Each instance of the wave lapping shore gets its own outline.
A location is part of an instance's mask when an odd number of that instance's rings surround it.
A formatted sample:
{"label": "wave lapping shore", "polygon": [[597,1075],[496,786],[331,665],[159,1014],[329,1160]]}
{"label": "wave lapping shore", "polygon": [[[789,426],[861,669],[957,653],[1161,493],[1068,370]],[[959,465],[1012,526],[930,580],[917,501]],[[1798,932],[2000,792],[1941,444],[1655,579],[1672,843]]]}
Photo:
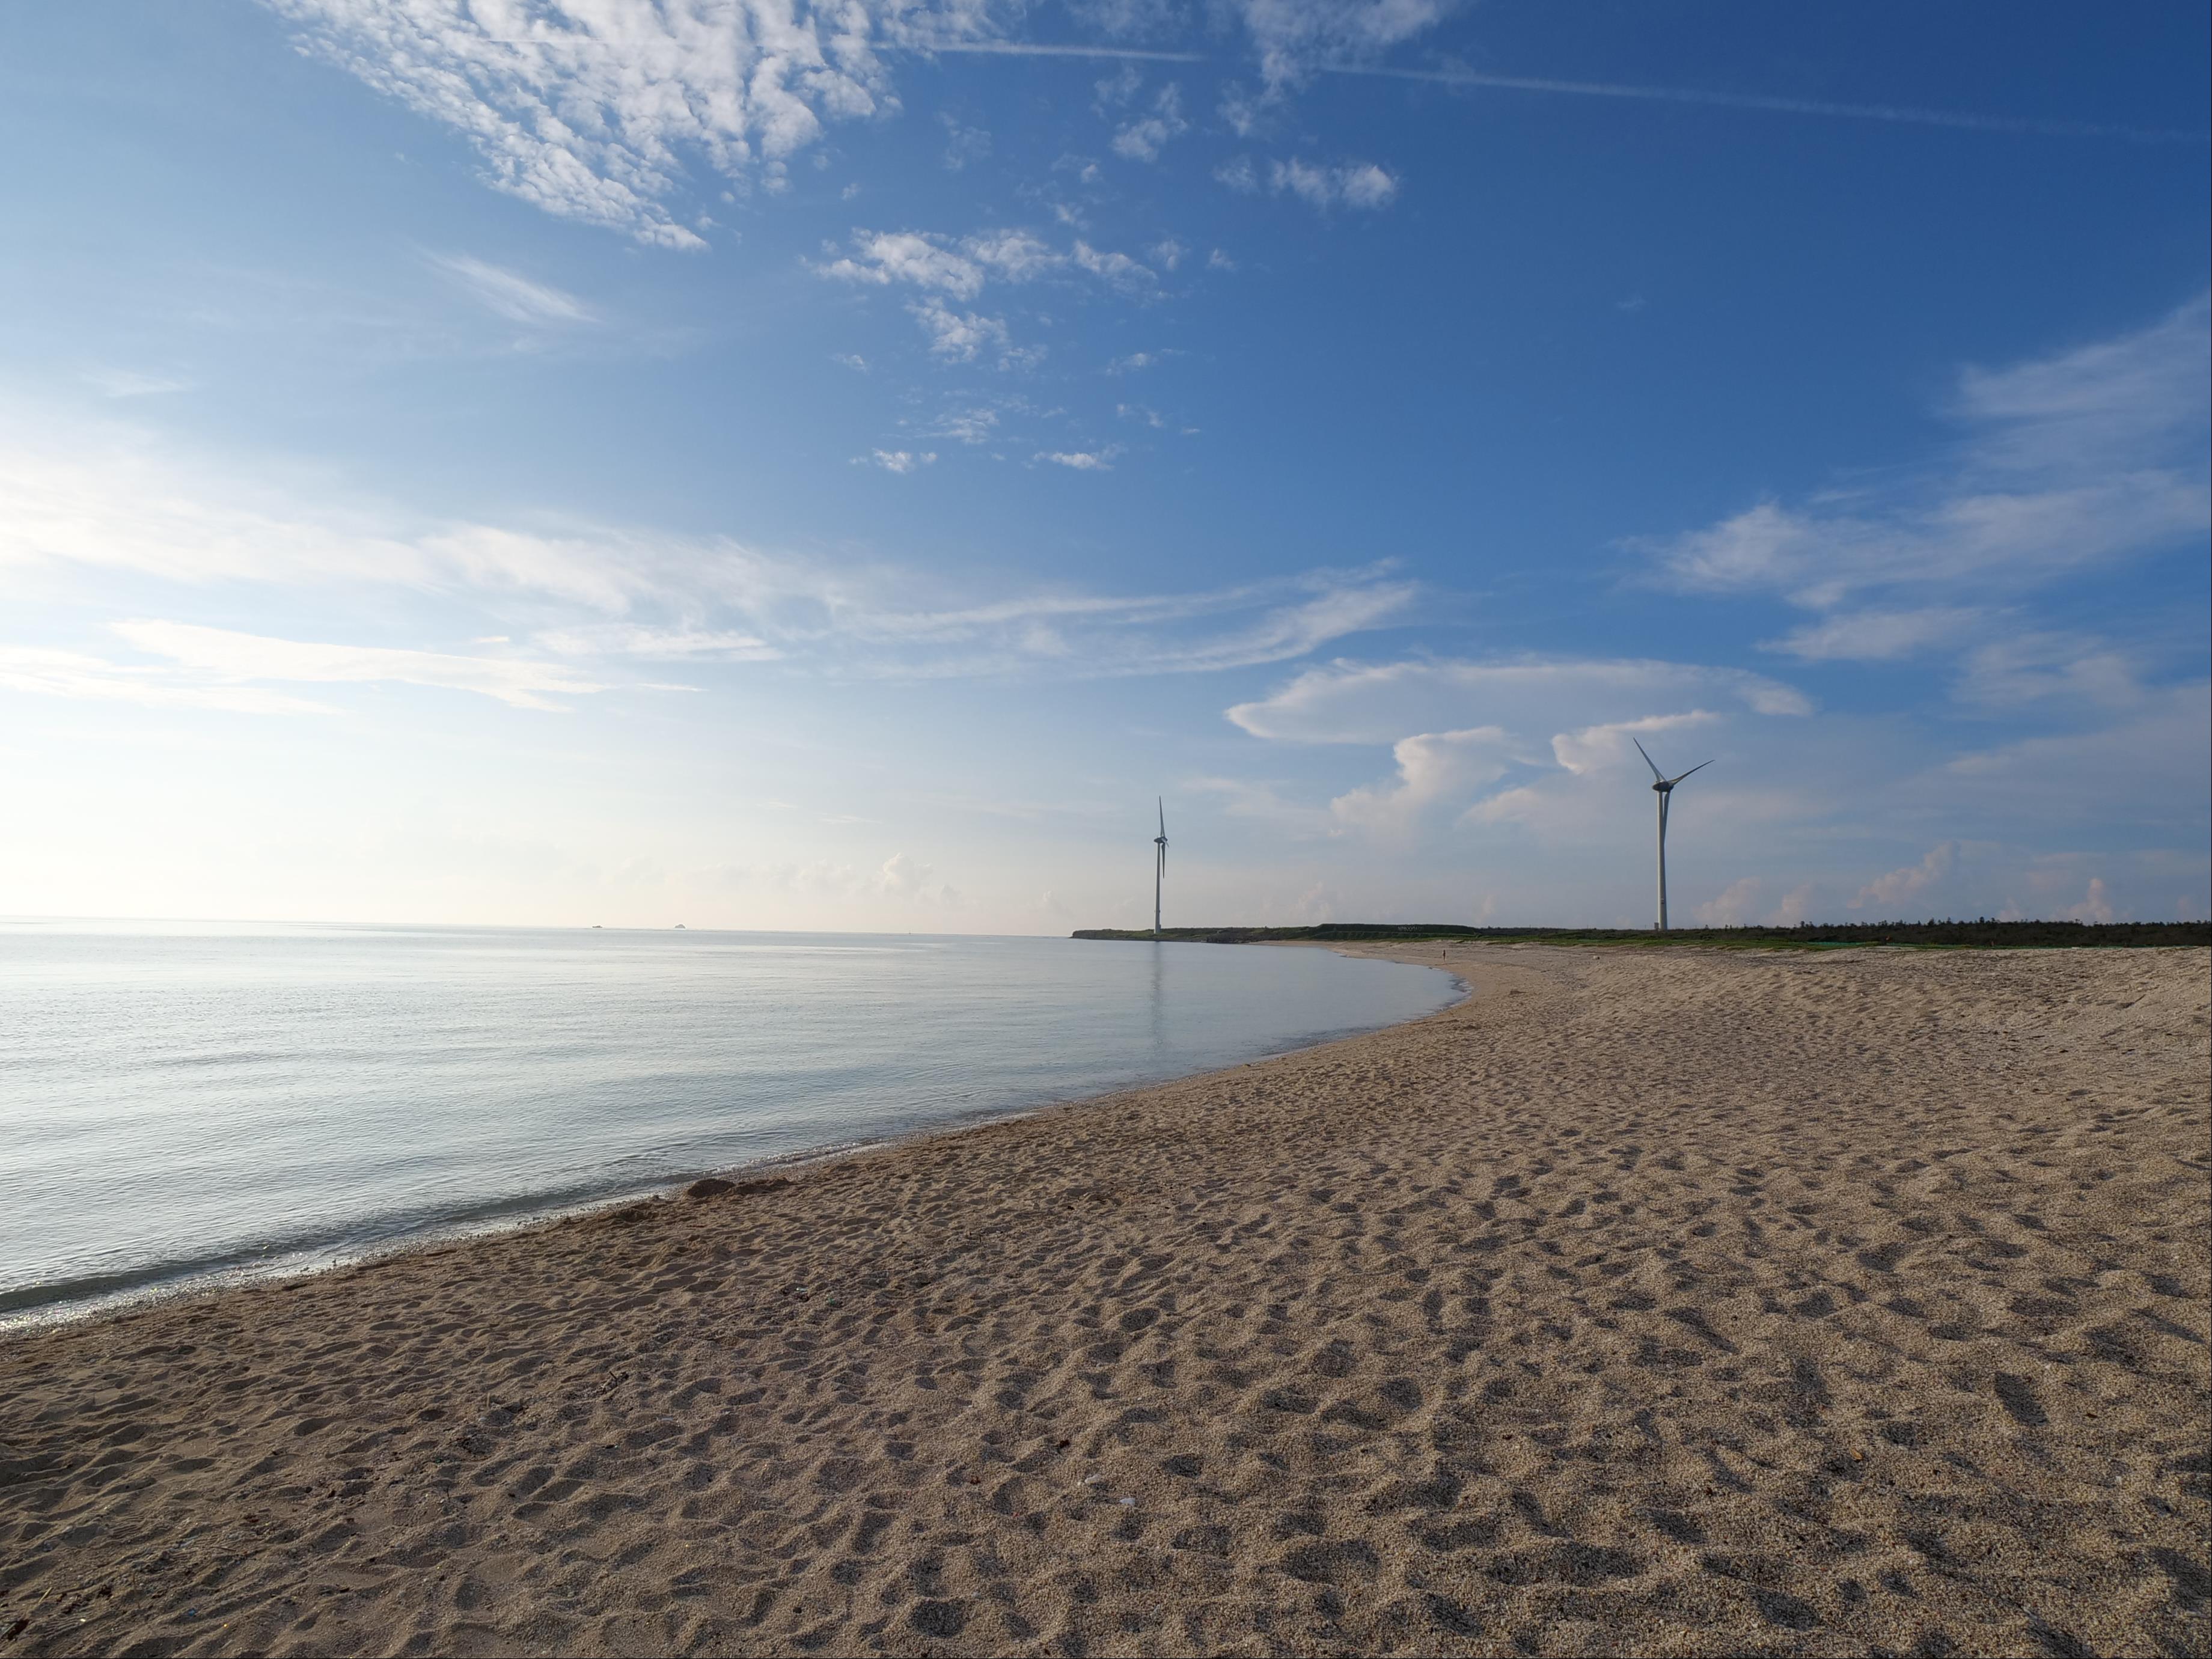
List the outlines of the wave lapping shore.
{"label": "wave lapping shore", "polygon": [[[2207,951],[1772,955],[1451,945],[1471,997],[1431,1018],[1265,1062],[815,1166],[789,1182],[663,1202],[11,1337],[0,1346],[0,1631],[23,1653],[2197,1652],[2205,1645],[2211,1510]],[[1435,964],[1443,945],[1351,947]]]}

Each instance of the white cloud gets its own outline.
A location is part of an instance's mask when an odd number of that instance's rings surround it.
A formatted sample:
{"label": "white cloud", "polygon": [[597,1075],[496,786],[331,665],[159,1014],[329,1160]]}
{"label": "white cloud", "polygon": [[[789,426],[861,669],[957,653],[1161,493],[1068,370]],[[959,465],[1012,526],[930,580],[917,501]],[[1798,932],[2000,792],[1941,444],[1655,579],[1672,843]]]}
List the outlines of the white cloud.
{"label": "white cloud", "polygon": [[1950,641],[1972,628],[1983,614],[1972,609],[1931,607],[1906,611],[1873,610],[1838,614],[1798,628],[1781,639],[1762,642],[1759,649],[1790,654],[1804,660],[1888,660],[1905,657]]}
{"label": "white cloud", "polygon": [[1124,107],[1133,100],[1143,83],[1143,72],[1135,62],[1124,62],[1115,73],[1095,82],[1095,106],[1102,114],[1110,108]]}
{"label": "white cloud", "polygon": [[79,700],[127,702],[153,708],[191,708],[259,714],[333,713],[329,706],[258,689],[183,679],[165,668],[144,665],[124,665],[77,653],[0,644],[0,687],[35,695]]}
{"label": "white cloud", "polygon": [[1155,272],[1139,262],[1119,252],[1099,252],[1079,239],[1073,245],[1069,258],[1071,263],[1126,292],[1146,292],[1158,281]]}
{"label": "white cloud", "polygon": [[1006,229],[969,237],[960,246],[982,267],[1012,283],[1023,283],[1067,265],[1071,256],[1060,254],[1027,231]]}
{"label": "white cloud", "polygon": [[1958,861],[1960,846],[1954,841],[1947,841],[1934,847],[1917,864],[1895,869],[1864,885],[1850,902],[1851,909],[1878,908],[1889,920],[1905,920],[1905,908],[1921,895],[1949,878]]}
{"label": "white cloud", "polygon": [[1798,884],[1786,893],[1765,919],[1765,925],[1775,927],[1795,927],[1808,920],[1811,913],[1810,908],[1815,890],[1812,883]]}
{"label": "white cloud", "polygon": [[[1338,796],[1330,805],[1331,831],[1358,829],[1409,837],[1449,811],[1462,830],[1518,825],[1556,846],[1614,835],[1620,822],[1616,805],[1649,780],[1632,738],[1648,743],[1694,727],[1734,728],[1744,713],[1766,716],[1804,714],[1809,707],[1790,687],[1739,671],[1641,660],[1583,659],[1492,663],[1421,660],[1376,665],[1340,662],[1305,671],[1266,699],[1231,708],[1227,718],[1252,735],[1275,741],[1390,745],[1396,775]],[[1744,817],[1772,817],[1779,805],[1742,799],[1735,810]]]}
{"label": "white cloud", "polygon": [[1696,907],[1695,918],[1704,926],[1726,927],[1744,926],[1751,921],[1755,912],[1757,898],[1763,884],[1758,877],[1743,877],[1732,883],[1716,897]]}
{"label": "white cloud", "polygon": [[1259,57],[1261,75],[1271,90],[1302,82],[1319,66],[1346,60],[1362,62],[1428,30],[1456,9],[1456,0],[1235,0],[1235,9],[1246,26]]}
{"label": "white cloud", "polygon": [[972,406],[968,408],[949,410],[938,417],[927,429],[929,434],[948,438],[969,446],[980,445],[988,441],[1002,418],[998,410],[982,406]]}
{"label": "white cloud", "polygon": [[[651,660],[762,662],[781,659],[787,653],[755,634],[738,630],[663,627],[633,623],[596,623],[541,631],[533,637],[539,647],[565,656],[626,656]],[[503,637],[478,642],[505,642]]]}
{"label": "white cloud", "polygon": [[590,323],[598,320],[586,305],[574,295],[470,256],[431,254],[425,256],[431,265],[453,280],[482,304],[510,321],[532,327]]}
{"label": "white cloud", "polygon": [[220,682],[398,683],[476,692],[525,709],[556,710],[562,706],[547,700],[550,696],[589,694],[607,687],[564,665],[523,659],[469,657],[440,653],[285,640],[168,621],[144,620],[118,623],[113,631],[148,654],[165,657]]}
{"label": "white cloud", "polygon": [[[1638,747],[1648,752],[1660,736],[1711,724],[1720,718],[1709,711],[1695,709],[1683,713],[1649,715],[1607,722],[1553,734],[1550,744],[1554,761],[1565,771],[1581,777],[1607,771],[1627,771],[1632,775],[1648,770],[1649,766]],[[1668,765],[1669,775],[1679,777],[1686,768],[1678,759]]]}
{"label": "white cloud", "polygon": [[895,106],[878,50],[921,31],[950,40],[994,32],[986,8],[958,1],[925,10],[887,0],[746,5],[657,4],[649,0],[602,0],[555,8],[484,0],[264,0],[296,27],[309,50],[424,116],[461,132],[477,148],[491,185],[556,214],[615,228],[652,245],[696,248],[702,240],[670,207],[696,163],[739,185],[755,177],[778,185],[791,157],[817,140],[826,121],[867,118]]}
{"label": "white cloud", "polygon": [[1237,156],[1218,165],[1212,173],[1216,180],[1231,189],[1244,193],[1254,193],[1259,187],[1259,177],[1253,163],[1249,157]]}
{"label": "white cloud", "polygon": [[1211,251],[1207,261],[1207,269],[1234,272],[1237,268],[1236,261],[1223,250],[1217,248]]}
{"label": "white cloud", "polygon": [[831,362],[858,373],[866,374],[869,366],[864,357],[857,354],[833,354]]}
{"label": "white cloud", "polygon": [[[1383,168],[1368,162],[1318,167],[1295,158],[1272,162],[1268,175],[1270,189],[1278,195],[1287,191],[1321,210],[1340,206],[1373,210],[1389,206],[1399,192],[1399,181]],[[1235,180],[1224,179],[1239,189],[1249,187]]]}
{"label": "white cloud", "polygon": [[2014,708],[2041,702],[2122,708],[2139,702],[2146,696],[2136,659],[2096,640],[2061,633],[2026,633],[1979,647],[1967,657],[1957,690],[1963,700],[1989,708]]}
{"label": "white cloud", "polygon": [[1397,178],[1373,163],[1337,169],[1338,193],[1347,206],[1374,210],[1388,205],[1397,195],[1401,185]]}
{"label": "white cloud", "polygon": [[167,453],[131,428],[103,427],[79,432],[50,430],[34,410],[18,420],[0,420],[0,573],[52,564],[124,570],[193,583],[232,580],[358,580],[434,586],[437,562],[416,542],[386,522],[349,522],[343,511],[301,512],[295,501],[265,488],[244,486]]}
{"label": "white cloud", "polygon": [[968,301],[978,296],[984,284],[986,273],[978,263],[945,244],[944,240],[911,232],[890,234],[855,232],[853,240],[854,252],[818,268],[825,277],[881,285],[902,282]]}
{"label": "white cloud", "polygon": [[875,890],[887,896],[943,905],[957,905],[960,894],[948,884],[934,880],[934,867],[901,851],[886,859],[873,875],[872,884]]}
{"label": "white cloud", "polygon": [[867,458],[855,459],[896,474],[902,475],[911,473],[918,467],[933,464],[938,456],[933,452],[890,451],[877,449]]}
{"label": "white cloud", "polygon": [[1492,662],[1420,659],[1381,665],[1340,662],[1307,670],[1267,697],[1231,708],[1227,718],[1257,738],[1301,742],[1389,744],[1407,732],[1498,725],[1516,732],[1559,732],[1643,715],[1672,703],[1678,713],[1713,702],[1765,714],[1804,714],[1811,710],[1804,696],[1784,684],[1746,671],[1643,659],[1529,659]]}
{"label": "white cloud", "polygon": [[[2074,572],[2202,538],[2212,521],[2205,453],[2212,303],[2201,297],[2154,325],[2126,336],[2000,371],[1965,370],[1946,412],[1964,439],[1942,463],[1900,480],[1831,493],[1797,507],[1765,501],[1701,531],[1628,544],[1653,559],[1662,580],[1687,591],[1771,592],[1803,609],[1832,612],[1862,594],[1951,593],[1984,602]],[[1863,628],[1848,617],[1792,635],[1814,654],[1842,655],[1856,631],[1875,654],[1889,654],[1908,616],[1940,618],[1941,608],[1874,610]]]}
{"label": "white cloud", "polygon": [[948,362],[972,362],[986,353],[995,351],[1002,366],[1012,366],[1021,357],[1012,346],[1005,320],[973,313],[959,313],[933,299],[907,307],[923,330],[933,355]]}
{"label": "white cloud", "polygon": [[1161,89],[1149,114],[1120,126],[1111,141],[1110,149],[1125,159],[1143,162],[1157,161],[1168,144],[1188,131],[1190,123],[1182,115],[1180,87],[1171,82]]}
{"label": "white cloud", "polygon": [[1097,250],[1079,238],[1064,252],[1024,229],[1000,229],[955,240],[939,234],[910,231],[890,234],[855,231],[847,252],[814,268],[823,277],[875,286],[907,284],[956,300],[973,301],[993,280],[1018,285],[1057,274],[1084,272],[1127,295],[1146,294],[1157,289],[1158,274],[1123,252]]}
{"label": "white cloud", "polygon": [[2061,913],[2064,918],[2092,924],[2109,924],[2114,921],[2115,912],[2106,882],[2100,878],[2091,878],[2083,901]]}
{"label": "white cloud", "polygon": [[1224,124],[1240,139],[1249,138],[1262,125],[1268,100],[1264,94],[1255,96],[1249,89],[1236,82],[1228,82],[1222,88],[1218,112]]}
{"label": "white cloud", "polygon": [[1112,460],[1116,452],[1110,447],[1093,452],[1040,452],[1032,459],[1073,470],[1095,471],[1110,470]]}
{"label": "white cloud", "polygon": [[1172,236],[1154,245],[1149,251],[1152,259],[1164,269],[1173,272],[1191,250]]}
{"label": "white cloud", "polygon": [[1388,785],[1360,787],[1332,800],[1331,812],[1340,823],[1386,833],[1405,831],[1417,815],[1430,807],[1462,799],[1504,776],[1513,764],[1513,742],[1501,727],[1492,726],[1459,731],[1423,733],[1400,739],[1392,749],[1398,775]]}

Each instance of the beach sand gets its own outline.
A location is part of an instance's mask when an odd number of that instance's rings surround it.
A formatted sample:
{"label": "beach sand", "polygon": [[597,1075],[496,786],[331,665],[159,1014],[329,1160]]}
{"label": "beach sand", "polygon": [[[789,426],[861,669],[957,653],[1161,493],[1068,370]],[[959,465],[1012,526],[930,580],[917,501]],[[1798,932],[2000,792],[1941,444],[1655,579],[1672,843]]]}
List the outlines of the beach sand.
{"label": "beach sand", "polygon": [[1434,1018],[1256,1065],[821,1164],[770,1188],[681,1199],[0,1339],[0,1624],[8,1653],[1639,1653],[2203,1654],[2211,1650],[2207,951],[1760,953],[1453,947],[1474,994]]}

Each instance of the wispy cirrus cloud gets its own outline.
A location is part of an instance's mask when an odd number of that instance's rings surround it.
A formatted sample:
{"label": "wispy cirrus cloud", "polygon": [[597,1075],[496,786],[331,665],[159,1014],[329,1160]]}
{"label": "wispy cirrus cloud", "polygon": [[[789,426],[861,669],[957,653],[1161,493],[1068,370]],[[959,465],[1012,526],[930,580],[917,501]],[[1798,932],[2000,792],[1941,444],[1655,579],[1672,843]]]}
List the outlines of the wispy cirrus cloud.
{"label": "wispy cirrus cloud", "polygon": [[112,632],[155,662],[121,662],[82,653],[0,645],[0,687],[56,697],[268,715],[334,713],[332,705],[265,689],[270,684],[403,684],[483,695],[518,708],[559,713],[566,706],[551,699],[602,691],[610,687],[567,663],[526,656],[487,656],[287,639],[166,620],[137,619],[113,623]]}
{"label": "wispy cirrus cloud", "polygon": [[1231,587],[1130,596],[1054,589],[946,607],[947,577],[887,564],[840,563],[764,550],[737,540],[565,520],[513,524],[422,520],[330,488],[296,496],[234,482],[209,458],[178,455],[129,432],[106,428],[73,449],[51,430],[36,444],[0,434],[0,595],[14,582],[49,584],[66,570],[116,574],[206,591],[260,585],[352,604],[347,596],[380,588],[410,591],[471,606],[466,634],[528,642],[492,656],[306,643],[166,622],[131,622],[124,637],[197,680],[16,653],[9,684],[56,694],[239,704],[225,688],[282,679],[338,684],[392,680],[476,691],[526,708],[612,684],[578,665],[620,659],[784,665],[787,672],[875,677],[1048,674],[1060,678],[1195,673],[1290,659],[1404,617],[1416,590],[1385,567],[1317,570]]}
{"label": "wispy cirrus cloud", "polygon": [[536,327],[588,324],[599,319],[580,298],[564,290],[471,256],[451,254],[426,254],[429,264],[495,313],[514,323]]}
{"label": "wispy cirrus cloud", "polygon": [[1490,661],[1419,659],[1382,663],[1335,662],[1306,670],[1267,696],[1229,708],[1228,720],[1256,738],[1304,743],[1392,744],[1407,733],[1491,726],[1534,738],[1540,750],[1549,750],[1551,733],[1604,721],[1707,706],[1735,708],[1769,715],[1802,715],[1812,710],[1808,698],[1790,685],[1748,671],[1641,659],[1532,659]]}
{"label": "wispy cirrus cloud", "polygon": [[81,652],[0,644],[0,689],[38,696],[90,702],[124,702],[154,708],[190,708],[254,714],[329,714],[331,706],[260,688],[180,675],[167,665],[120,663]]}
{"label": "wispy cirrus cloud", "polygon": [[2212,526],[2212,484],[2207,469],[2208,365],[2212,365],[2212,301],[2203,295],[2146,329],[2005,368],[1962,370],[1943,413],[1960,436],[1940,455],[1910,472],[1790,505],[1766,500],[1705,529],[1627,544],[1650,561],[1656,580],[1683,591],[1768,594],[1823,617],[1768,647],[1808,659],[1888,659],[1970,634],[1972,610],[2073,574],[2202,539]]}
{"label": "wispy cirrus cloud", "polygon": [[1808,661],[1844,660],[1880,661],[1902,658],[1960,636],[1973,627],[1984,613],[1972,608],[1936,606],[1912,610],[1874,609],[1832,616],[1795,629],[1781,638],[1762,642],[1761,649],[1788,654]]}
{"label": "wispy cirrus cloud", "polygon": [[1966,658],[1957,690],[1963,702],[1989,708],[2015,709],[2039,703],[2055,702],[2069,706],[2124,708],[2140,703],[2148,694],[2141,677],[2147,665],[2142,653],[2118,649],[2102,639],[2057,630],[2020,633],[1979,647]]}
{"label": "wispy cirrus cloud", "polygon": [[271,682],[338,684],[397,683],[477,693],[520,708],[558,711],[552,696],[584,695],[606,690],[608,686],[567,664],[520,657],[494,657],[285,639],[169,621],[135,620],[115,623],[113,631],[136,647],[222,683]]}

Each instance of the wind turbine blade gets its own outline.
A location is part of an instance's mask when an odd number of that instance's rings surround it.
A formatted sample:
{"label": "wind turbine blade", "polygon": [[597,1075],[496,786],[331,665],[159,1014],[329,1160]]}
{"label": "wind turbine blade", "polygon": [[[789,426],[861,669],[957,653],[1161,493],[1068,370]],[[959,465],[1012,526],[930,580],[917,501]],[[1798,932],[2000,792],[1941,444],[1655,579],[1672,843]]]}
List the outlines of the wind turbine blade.
{"label": "wind turbine blade", "polygon": [[1632,740],[1652,772],[1656,781],[1666,781],[1660,770],[1644,749],[1639,740],[1632,737]]}
{"label": "wind turbine blade", "polygon": [[1164,799],[1155,798],[1158,805],[1159,819],[1159,833],[1164,838]]}
{"label": "wind turbine blade", "polygon": [[1695,772],[1711,765],[1713,762],[1710,760],[1687,770],[1670,781],[1677,784]]}

